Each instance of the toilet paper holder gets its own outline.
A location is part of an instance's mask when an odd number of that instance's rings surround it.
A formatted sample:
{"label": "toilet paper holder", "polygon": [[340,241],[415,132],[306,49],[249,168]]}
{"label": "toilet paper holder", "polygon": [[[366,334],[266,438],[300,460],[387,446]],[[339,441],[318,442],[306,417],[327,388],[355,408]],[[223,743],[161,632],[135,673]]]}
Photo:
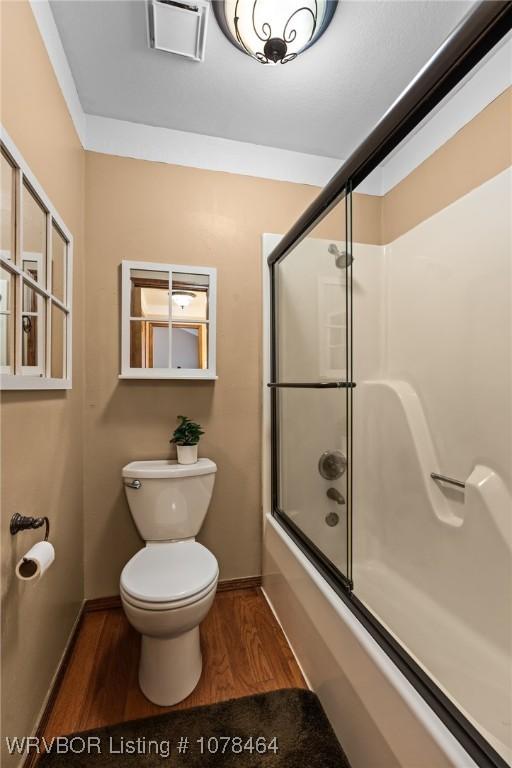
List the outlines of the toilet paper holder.
{"label": "toilet paper holder", "polygon": [[45,525],[45,535],[44,540],[47,541],[49,536],[50,528],[49,518],[45,516],[43,517],[37,517],[23,516],[16,512],[11,518],[10,523],[10,531],[11,535],[15,535],[20,531],[32,529],[37,529]]}

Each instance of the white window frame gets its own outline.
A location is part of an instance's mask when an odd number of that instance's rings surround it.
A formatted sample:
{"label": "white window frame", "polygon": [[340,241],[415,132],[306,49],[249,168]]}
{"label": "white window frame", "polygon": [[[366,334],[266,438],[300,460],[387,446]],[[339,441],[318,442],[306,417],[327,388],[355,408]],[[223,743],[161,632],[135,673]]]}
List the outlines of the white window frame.
{"label": "white window frame", "polygon": [[[120,379],[179,379],[212,380],[217,379],[216,370],[216,312],[217,272],[215,268],[186,265],[165,264],[141,261],[133,261],[123,260],[121,264],[121,368]],[[208,298],[208,319],[199,321],[208,325],[208,343],[207,347],[208,361],[207,369],[163,368],[131,368],[130,362],[131,282],[131,270],[140,270],[168,273],[169,279],[169,360],[172,360],[172,325],[173,321],[172,300],[172,277],[174,273],[181,273],[196,275],[205,275],[209,277]],[[173,318],[181,322],[187,322],[186,318]]]}
{"label": "white window frame", "polygon": [[[15,228],[14,259],[8,258],[7,253],[0,251],[0,265],[11,274],[14,300],[14,348],[11,352],[12,365],[0,368],[0,389],[5,390],[67,390],[72,388],[72,345],[73,239],[72,235],[4,127],[0,125],[0,138],[2,147],[13,166],[15,175]],[[22,270],[23,243],[22,222],[22,194],[24,181],[34,194],[44,210],[46,217],[46,262],[43,280],[39,283]],[[23,289],[24,285],[34,290],[42,299],[41,317],[44,321],[44,335],[38,335],[45,351],[41,364],[37,366],[22,366],[22,343]],[[65,359],[64,376],[60,378],[51,378],[51,312],[53,304],[65,314]],[[52,238],[54,224],[66,242],[65,293],[63,301],[52,294]],[[40,259],[42,254],[31,254]]]}

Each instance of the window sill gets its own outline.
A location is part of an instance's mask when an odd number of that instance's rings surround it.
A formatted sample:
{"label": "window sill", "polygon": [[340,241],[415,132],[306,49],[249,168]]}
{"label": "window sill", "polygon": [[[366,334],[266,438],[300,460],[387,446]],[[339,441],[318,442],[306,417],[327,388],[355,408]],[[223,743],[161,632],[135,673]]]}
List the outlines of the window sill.
{"label": "window sill", "polygon": [[3,391],[12,391],[16,390],[20,391],[35,390],[72,390],[72,383],[71,379],[60,379],[30,376],[4,374],[0,376],[0,389]]}
{"label": "window sill", "polygon": [[194,380],[199,381],[203,380],[208,381],[213,381],[218,379],[218,376],[212,372],[203,372],[195,374],[191,373],[182,374],[174,373],[153,373],[153,371],[146,371],[148,372],[125,373],[118,376],[119,380],[173,380],[180,381]]}

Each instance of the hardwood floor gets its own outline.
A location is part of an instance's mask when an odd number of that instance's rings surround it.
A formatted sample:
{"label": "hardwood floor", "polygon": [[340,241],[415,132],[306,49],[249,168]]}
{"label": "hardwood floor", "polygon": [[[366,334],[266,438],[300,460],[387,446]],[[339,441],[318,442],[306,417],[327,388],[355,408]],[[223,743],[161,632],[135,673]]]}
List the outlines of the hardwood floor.
{"label": "hardwood floor", "polygon": [[201,626],[201,636],[204,664],[202,677],[197,687],[187,699],[173,707],[163,708],[149,702],[138,689],[137,675],[140,637],[127,622],[122,609],[99,610],[85,614],[72,654],[44,732],[46,738],[170,711],[288,687],[307,687],[285,638],[259,588],[249,588],[218,593],[211,611]]}

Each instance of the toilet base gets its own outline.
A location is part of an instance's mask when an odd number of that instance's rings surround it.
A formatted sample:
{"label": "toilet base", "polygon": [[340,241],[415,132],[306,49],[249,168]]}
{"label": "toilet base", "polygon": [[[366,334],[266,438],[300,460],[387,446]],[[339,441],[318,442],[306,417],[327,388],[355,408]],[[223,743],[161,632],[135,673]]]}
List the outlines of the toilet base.
{"label": "toilet base", "polygon": [[142,636],[141,652],[139,668],[139,684],[142,691],[147,698],[154,703],[161,706],[171,706],[186,698],[194,689],[198,683],[202,672],[202,658],[200,646],[199,626],[175,637],[169,638],[150,637],[146,635]]}

